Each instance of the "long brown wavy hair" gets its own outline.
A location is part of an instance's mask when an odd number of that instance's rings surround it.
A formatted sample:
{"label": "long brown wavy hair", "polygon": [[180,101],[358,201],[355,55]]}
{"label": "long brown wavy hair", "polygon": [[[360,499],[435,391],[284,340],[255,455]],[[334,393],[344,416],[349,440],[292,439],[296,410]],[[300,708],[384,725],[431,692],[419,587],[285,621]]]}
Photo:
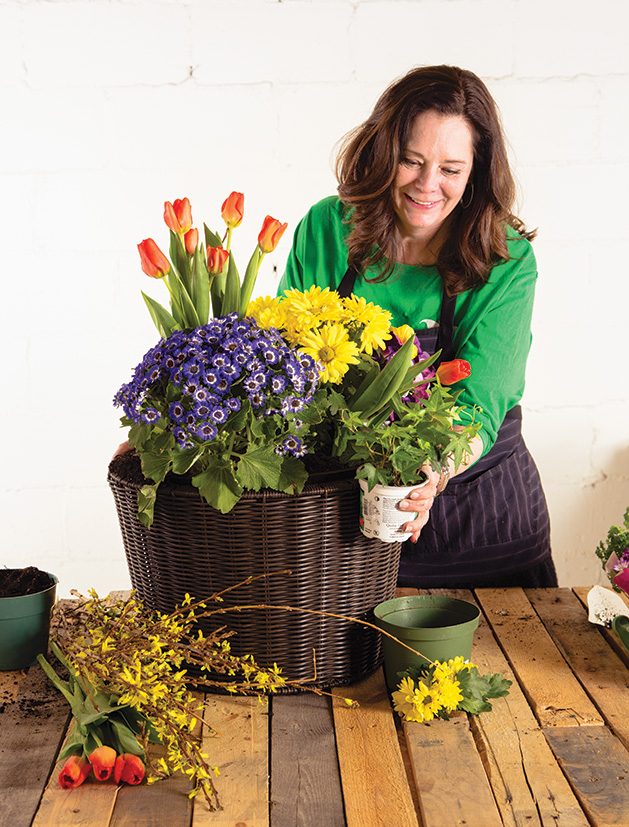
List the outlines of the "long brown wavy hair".
{"label": "long brown wavy hair", "polygon": [[353,208],[350,219],[352,227],[348,240],[348,264],[362,273],[372,266],[381,272],[370,281],[384,281],[393,271],[399,250],[392,190],[395,178],[417,115],[430,110],[444,115],[464,117],[472,132],[474,157],[472,172],[464,195],[452,214],[449,232],[438,254],[437,267],[448,294],[455,295],[485,282],[493,265],[500,260],[508,260],[505,223],[529,240],[535,236],[512,211],[516,196],[516,185],[509,166],[503,131],[497,107],[485,84],[474,73],[452,66],[442,65],[416,68],[394,83],[382,94],[369,118],[342,140],[336,164],[339,196],[344,204]]}

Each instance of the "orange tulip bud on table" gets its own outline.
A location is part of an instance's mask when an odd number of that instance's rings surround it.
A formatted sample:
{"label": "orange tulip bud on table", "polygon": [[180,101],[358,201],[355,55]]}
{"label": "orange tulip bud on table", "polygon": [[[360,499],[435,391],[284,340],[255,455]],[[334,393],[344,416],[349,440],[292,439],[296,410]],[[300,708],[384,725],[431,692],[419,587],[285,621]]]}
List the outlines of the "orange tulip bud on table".
{"label": "orange tulip bud on table", "polygon": [[152,238],[143,240],[138,246],[138,250],[140,255],[142,269],[148,277],[161,279],[170,272],[171,267],[170,262]]}
{"label": "orange tulip bud on table", "polygon": [[83,783],[90,773],[92,769],[92,765],[84,758],[78,755],[72,755],[66,761],[58,777],[59,784],[64,789],[71,789],[79,786]]}
{"label": "orange tulip bud on table", "polygon": [[181,234],[187,233],[192,228],[192,218],[190,201],[187,197],[182,199],[177,199],[172,203],[167,201],[164,205],[164,220],[169,229],[176,233]]}
{"label": "orange tulip bud on table", "polygon": [[116,760],[113,776],[116,783],[122,782],[134,785],[140,784],[144,778],[145,768],[143,763],[139,756],[127,753],[118,756]]}
{"label": "orange tulip bud on table", "polygon": [[238,227],[242,221],[244,216],[244,193],[232,192],[223,203],[221,210],[221,215],[227,226],[231,229]]}
{"label": "orange tulip bud on table", "polygon": [[117,757],[116,751],[111,747],[104,745],[94,750],[87,758],[93,767],[96,778],[100,781],[108,780],[113,772]]}
{"label": "orange tulip bud on table", "polygon": [[467,378],[471,375],[471,368],[469,362],[461,359],[457,359],[452,361],[442,363],[437,369],[436,373],[439,380],[443,385],[449,385],[461,380]]}
{"label": "orange tulip bud on table", "polygon": [[288,225],[287,223],[282,223],[278,220],[270,216],[266,216],[261,230],[258,237],[258,243],[261,251],[266,254],[275,250],[280,240]]}

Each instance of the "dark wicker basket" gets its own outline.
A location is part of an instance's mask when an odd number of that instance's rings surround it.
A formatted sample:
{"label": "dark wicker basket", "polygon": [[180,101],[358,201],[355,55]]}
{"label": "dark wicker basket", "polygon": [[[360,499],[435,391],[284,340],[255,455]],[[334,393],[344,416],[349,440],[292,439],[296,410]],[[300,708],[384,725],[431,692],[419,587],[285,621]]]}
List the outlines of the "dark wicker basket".
{"label": "dark wicker basket", "polygon": [[[107,479],[114,495],[132,584],[147,607],[168,612],[188,594],[201,599],[253,576],[290,569],[291,574],[279,574],[253,582],[226,595],[224,605],[267,604],[312,609],[371,620],[374,606],[394,596],[401,546],[364,538],[358,527],[359,489],[354,478],[331,479],[325,483],[309,482],[300,495],[290,496],[275,492],[246,493],[229,514],[222,514],[206,504],[192,486],[167,480],[159,487],[153,526],[148,530],[137,520],[137,493],[142,483],[129,481],[116,471],[116,459],[112,462]],[[250,654],[263,666],[279,665],[290,680],[313,679],[313,649],[316,654],[317,679],[310,686],[347,685],[372,673],[382,661],[380,632],[351,622],[293,612],[266,609],[222,614],[220,623],[238,633],[231,639],[233,653]]]}

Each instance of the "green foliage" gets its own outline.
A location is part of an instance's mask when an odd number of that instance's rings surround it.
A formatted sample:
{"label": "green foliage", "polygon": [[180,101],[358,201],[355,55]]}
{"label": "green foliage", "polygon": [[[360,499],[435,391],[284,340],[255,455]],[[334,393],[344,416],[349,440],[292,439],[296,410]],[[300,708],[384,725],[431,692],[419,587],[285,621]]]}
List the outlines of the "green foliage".
{"label": "green foliage", "polygon": [[[599,543],[595,551],[604,569],[611,555],[615,553],[619,560],[629,548],[629,506],[624,514],[624,526],[612,525],[608,531],[606,540]],[[621,591],[613,583],[613,577],[618,573],[614,571],[607,572],[610,581],[616,591]]]}

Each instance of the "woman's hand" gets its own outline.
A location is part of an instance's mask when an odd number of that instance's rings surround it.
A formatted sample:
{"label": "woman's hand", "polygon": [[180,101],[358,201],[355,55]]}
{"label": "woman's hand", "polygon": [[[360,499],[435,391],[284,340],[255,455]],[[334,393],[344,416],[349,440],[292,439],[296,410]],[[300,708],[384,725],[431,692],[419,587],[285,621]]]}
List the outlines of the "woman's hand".
{"label": "woman's hand", "polygon": [[117,456],[125,453],[132,449],[131,448],[128,440],[127,440],[120,444],[113,455],[112,459]]}
{"label": "woman's hand", "polygon": [[437,494],[437,486],[441,475],[433,471],[430,465],[424,465],[421,470],[428,478],[428,482],[421,486],[412,490],[406,498],[400,501],[398,508],[403,511],[416,512],[418,517],[402,526],[405,532],[412,532],[410,539],[415,544],[420,536],[421,530],[428,521],[430,509]]}

